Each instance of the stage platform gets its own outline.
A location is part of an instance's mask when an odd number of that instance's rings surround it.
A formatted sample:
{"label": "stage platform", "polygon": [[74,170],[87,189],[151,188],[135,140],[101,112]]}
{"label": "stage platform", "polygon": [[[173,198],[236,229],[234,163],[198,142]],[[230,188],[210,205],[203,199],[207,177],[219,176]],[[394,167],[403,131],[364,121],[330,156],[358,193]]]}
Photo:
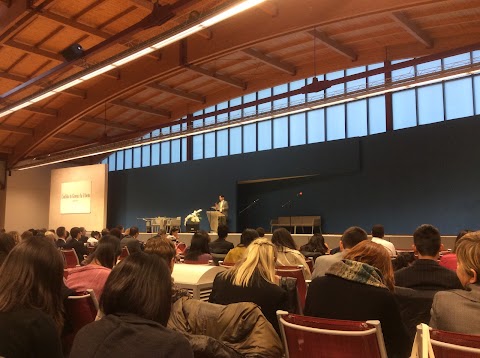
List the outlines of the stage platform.
{"label": "stage platform", "polygon": [[[413,237],[410,235],[386,235],[385,239],[392,242],[395,246],[397,250],[410,250],[413,243]],[[341,235],[339,234],[323,234],[324,237],[329,248],[334,248],[338,246]],[[310,234],[291,234],[298,248],[299,247],[306,244],[312,235]],[[442,236],[442,242],[446,250],[449,249],[453,249],[456,236]],[[236,246],[240,243],[240,239],[241,233],[229,233],[227,240],[231,242]],[[181,241],[185,243],[189,246],[191,241],[192,233],[180,233]],[[139,240],[146,242],[149,238],[155,235],[155,233],[139,233]],[[210,236],[212,241],[218,238],[217,234],[211,232]],[[265,236],[270,239],[273,234],[267,234]]]}

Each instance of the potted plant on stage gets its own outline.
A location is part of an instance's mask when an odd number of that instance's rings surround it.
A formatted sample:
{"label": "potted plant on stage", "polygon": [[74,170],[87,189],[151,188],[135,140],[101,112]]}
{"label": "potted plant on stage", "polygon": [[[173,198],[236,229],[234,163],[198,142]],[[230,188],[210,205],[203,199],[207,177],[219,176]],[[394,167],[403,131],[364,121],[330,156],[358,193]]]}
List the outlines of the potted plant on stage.
{"label": "potted plant on stage", "polygon": [[197,209],[199,210],[195,210],[190,214],[185,217],[184,224],[186,228],[186,232],[195,232],[199,230],[199,227],[201,218],[200,213],[203,209]]}

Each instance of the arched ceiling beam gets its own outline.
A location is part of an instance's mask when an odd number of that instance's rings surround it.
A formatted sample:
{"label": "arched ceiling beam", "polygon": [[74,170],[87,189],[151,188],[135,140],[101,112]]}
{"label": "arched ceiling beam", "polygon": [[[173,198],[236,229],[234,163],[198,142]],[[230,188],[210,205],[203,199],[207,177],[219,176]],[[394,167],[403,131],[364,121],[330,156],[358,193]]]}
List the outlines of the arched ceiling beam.
{"label": "arched ceiling beam", "polygon": [[330,37],[323,32],[316,30],[307,32],[312,36],[319,41],[331,49],[355,62],[359,56],[350,48],[341,44]]}
{"label": "arched ceiling beam", "polygon": [[188,92],[174,88],[158,83],[151,83],[153,84],[148,84],[147,87],[150,88],[154,89],[180,97],[186,99],[199,103],[205,103],[205,97],[196,93]]}
{"label": "arched ceiling beam", "polygon": [[95,124],[101,126],[105,126],[122,130],[129,131],[137,131],[140,129],[132,125],[121,123],[109,121],[105,121],[104,119],[92,117],[90,116],[86,116],[82,118],[81,117],[80,121],[88,123]]}
{"label": "arched ceiling beam", "polygon": [[405,30],[417,40],[428,48],[432,48],[434,44],[433,40],[430,37],[426,32],[422,30],[411,20],[402,12],[393,12],[390,17],[394,20]]}
{"label": "arched ceiling beam", "polygon": [[203,76],[209,77],[215,80],[232,86],[243,90],[247,88],[247,83],[241,80],[203,68],[199,66],[188,64],[184,67]]}
{"label": "arched ceiling beam", "polygon": [[272,57],[252,48],[249,48],[242,51],[249,56],[277,69],[293,76],[296,74],[296,68],[292,65]]}
{"label": "arched ceiling beam", "polygon": [[165,118],[170,118],[172,113],[167,110],[162,109],[154,108],[150,106],[132,103],[133,102],[118,100],[114,100],[110,102],[110,103],[114,105],[134,110],[160,117]]}
{"label": "arched ceiling beam", "polygon": [[2,123],[0,123],[0,131],[6,131],[8,132],[31,136],[34,132],[33,129],[29,128],[15,126]]}

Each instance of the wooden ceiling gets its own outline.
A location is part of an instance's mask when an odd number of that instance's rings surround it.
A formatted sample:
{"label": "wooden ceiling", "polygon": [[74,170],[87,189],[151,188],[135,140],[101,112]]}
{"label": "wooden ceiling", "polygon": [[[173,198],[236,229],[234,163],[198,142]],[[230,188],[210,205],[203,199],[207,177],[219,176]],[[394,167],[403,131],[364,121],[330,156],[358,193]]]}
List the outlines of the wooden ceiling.
{"label": "wooden ceiling", "polygon": [[[106,142],[143,135],[146,128],[160,127],[185,115],[226,100],[265,88],[303,78],[321,73],[395,59],[417,57],[477,43],[480,36],[480,0],[473,0],[268,0],[263,4],[160,50],[4,117],[0,117],[0,153],[7,157],[10,168],[23,159],[63,151],[73,151],[83,145]],[[153,5],[149,0],[0,0],[0,95],[64,62],[60,52],[73,43],[80,43],[86,51],[137,23],[150,13]],[[134,33],[90,56],[82,63],[74,65],[0,101],[1,109],[82,70],[87,66],[106,60],[133,46],[137,46],[217,7],[233,1],[225,0],[190,1],[186,0],[160,0],[159,4],[172,6],[174,17],[161,25]]]}

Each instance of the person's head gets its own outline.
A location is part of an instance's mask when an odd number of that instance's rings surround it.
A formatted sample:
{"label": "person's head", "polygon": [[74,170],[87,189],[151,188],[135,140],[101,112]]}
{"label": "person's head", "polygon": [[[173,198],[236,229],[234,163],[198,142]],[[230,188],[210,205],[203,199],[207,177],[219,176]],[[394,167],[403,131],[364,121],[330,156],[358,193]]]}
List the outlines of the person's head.
{"label": "person's head", "polygon": [[155,236],[148,239],[144,249],[145,253],[157,255],[166,261],[169,266],[171,272],[173,270],[176,253],[175,246],[172,241],[166,238]]}
{"label": "person's head", "polygon": [[341,250],[350,249],[357,245],[359,243],[365,240],[367,240],[368,236],[366,232],[362,228],[354,226],[347,229],[346,229],[342,235],[340,242],[340,246]]}
{"label": "person's head", "polygon": [[262,227],[257,227],[256,230],[259,235],[260,238],[263,238],[265,235],[265,229]]}
{"label": "person's head", "polygon": [[438,229],[431,225],[427,224],[423,224],[416,229],[413,235],[413,239],[414,243],[413,248],[415,252],[418,252],[419,258],[427,258],[436,259],[443,248],[443,246],[441,243],[441,237]]}
{"label": "person's head", "polygon": [[389,290],[393,291],[394,287],[394,278],[393,269],[390,256],[387,250],[381,245],[368,240],[363,240],[348,251],[344,258],[345,259],[365,263],[378,269],[382,276],[383,282]]}
{"label": "person's head", "polygon": [[16,231],[11,231],[7,233],[12,236],[14,238],[15,244],[16,245],[20,242],[21,238],[20,239],[20,234]]}
{"label": "person's head", "polygon": [[6,258],[6,257],[9,253],[15,246],[15,242],[14,238],[10,235],[5,233],[1,233],[0,236],[0,266]]}
{"label": "person's head", "polygon": [[278,228],[273,232],[272,237],[272,241],[278,249],[285,247],[296,250],[296,246],[290,232],[284,228]]}
{"label": "person's head", "polygon": [[120,230],[120,231],[123,235],[124,231],[124,227],[121,225],[117,225],[115,228],[119,230]]}
{"label": "person's head", "polygon": [[86,263],[89,264],[95,264],[100,265],[107,268],[113,268],[117,261],[121,253],[120,241],[116,236],[106,235],[99,240],[96,250],[88,256]]}
{"label": "person's head", "polygon": [[24,231],[20,236],[22,241],[28,238],[33,237],[33,233],[29,230],[28,231]]}
{"label": "person's head", "polygon": [[109,234],[116,237],[120,239],[122,239],[122,233],[119,228],[114,228],[110,230]]}
{"label": "person's head", "polygon": [[70,233],[71,237],[76,240],[80,239],[81,235],[81,231],[80,228],[76,227],[72,227],[74,228],[71,228]]}
{"label": "person's head", "polygon": [[137,315],[142,318],[157,322],[165,326],[169,318],[171,307],[172,284],[171,283],[171,273],[165,261],[153,255],[138,252],[130,255],[121,261],[111,272],[105,284],[104,290],[100,300],[100,306],[104,315],[121,313]]}
{"label": "person's head", "polygon": [[81,235],[82,236],[86,236],[86,229],[83,227],[79,227]]}
{"label": "person's head", "polygon": [[218,238],[221,239],[226,239],[228,235],[229,231],[228,225],[222,224],[220,225],[219,225],[217,230]]}
{"label": "person's head", "polygon": [[480,230],[475,232],[470,232],[466,234],[458,241],[456,250],[457,260],[457,275],[464,288],[470,284],[479,284],[480,268]]}
{"label": "person's head", "polygon": [[384,231],[384,226],[379,224],[377,224],[373,226],[371,231],[372,237],[383,238],[385,234]]}
{"label": "person's head", "polygon": [[102,229],[101,234],[101,236],[109,235],[110,233],[110,232],[107,228],[103,228],[105,229]]}
{"label": "person's head", "polygon": [[455,253],[456,251],[457,244],[460,239],[465,235],[470,232],[472,232],[472,230],[462,230],[457,234],[457,238],[456,236],[454,247],[452,251]]}
{"label": "person's head", "polygon": [[63,279],[63,259],[55,246],[44,237],[30,237],[20,242],[9,254],[0,269],[0,312],[9,312],[23,308],[33,308],[41,310],[53,318],[59,330],[63,324],[61,290]]}
{"label": "person's head", "polygon": [[159,229],[158,233],[155,235],[158,237],[167,238],[167,233],[165,229]]}
{"label": "person's head", "polygon": [[323,254],[324,254],[328,251],[328,247],[326,246],[324,236],[320,233],[315,233],[309,240],[309,241],[305,246],[305,251],[314,252],[319,252]]}
{"label": "person's head", "polygon": [[224,199],[224,195],[219,195],[219,201],[223,201]]}
{"label": "person's head", "polygon": [[204,231],[198,231],[193,234],[190,247],[185,257],[186,260],[197,260],[199,256],[203,254],[210,253],[209,245],[208,244],[210,240],[208,233]]}
{"label": "person's head", "polygon": [[240,261],[237,265],[226,273],[226,274],[232,281],[234,285],[243,286],[255,285],[257,280],[261,277],[268,282],[275,283],[275,267],[277,255],[277,250],[275,245],[269,240],[265,238],[256,238],[248,247],[245,254],[244,259]]}
{"label": "person's head", "polygon": [[66,228],[62,226],[56,229],[56,234],[58,238],[66,239],[65,238],[67,237],[66,232]]}
{"label": "person's head", "polygon": [[178,239],[179,238],[179,234],[180,230],[178,227],[173,227],[170,231],[170,235],[173,236]]}
{"label": "person's head", "polygon": [[253,229],[248,229],[247,227],[242,233],[240,239],[240,244],[246,247],[248,247],[250,244],[252,242],[259,237],[257,231]]}
{"label": "person's head", "polygon": [[135,238],[138,237],[139,233],[139,231],[138,227],[134,226],[133,226],[131,227],[130,228],[129,235]]}
{"label": "person's head", "polygon": [[101,238],[100,232],[96,231],[92,231],[91,233],[91,237],[92,237],[98,240]]}
{"label": "person's head", "polygon": [[44,234],[45,237],[53,243],[55,243],[56,239],[55,233],[51,231],[46,231]]}

